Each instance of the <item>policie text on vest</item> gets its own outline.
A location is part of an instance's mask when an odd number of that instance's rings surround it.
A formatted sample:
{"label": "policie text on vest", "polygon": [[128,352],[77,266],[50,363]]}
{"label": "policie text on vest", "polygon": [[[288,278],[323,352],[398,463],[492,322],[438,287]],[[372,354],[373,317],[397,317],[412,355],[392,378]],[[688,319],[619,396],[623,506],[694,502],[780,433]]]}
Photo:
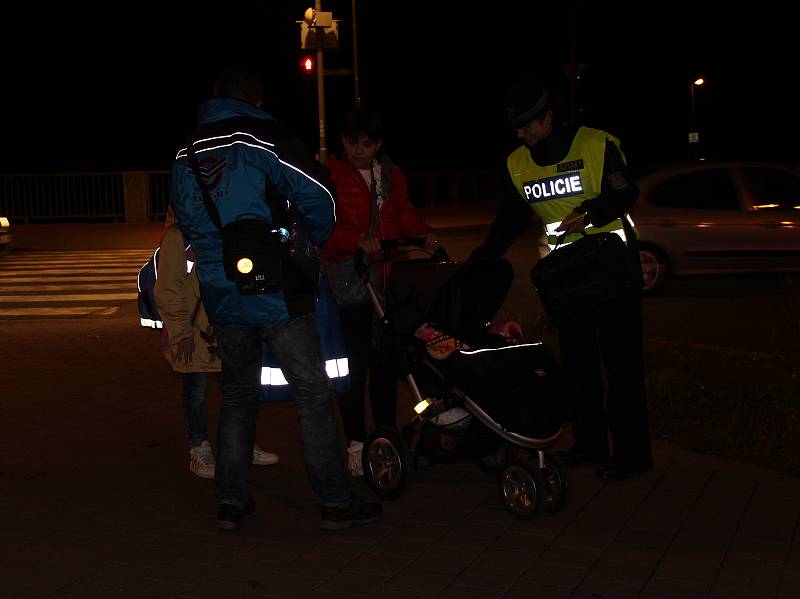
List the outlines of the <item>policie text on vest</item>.
{"label": "policie text on vest", "polygon": [[583,194],[583,186],[579,172],[566,175],[559,175],[534,181],[525,182],[523,188],[526,198],[529,203],[541,202],[561,198]]}

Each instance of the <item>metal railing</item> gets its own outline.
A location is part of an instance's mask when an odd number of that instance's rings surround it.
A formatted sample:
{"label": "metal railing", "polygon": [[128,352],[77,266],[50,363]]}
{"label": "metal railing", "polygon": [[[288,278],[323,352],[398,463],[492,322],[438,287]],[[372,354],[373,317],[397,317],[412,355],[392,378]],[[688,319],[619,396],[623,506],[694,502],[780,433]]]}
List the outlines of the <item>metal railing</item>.
{"label": "metal railing", "polygon": [[[164,220],[169,202],[171,172],[166,171],[82,173],[0,175],[0,214],[17,224],[68,222],[159,222]],[[445,170],[439,171],[416,171],[407,173],[410,200],[418,207],[483,203],[493,203],[498,194],[501,173],[492,171]]]}
{"label": "metal railing", "polygon": [[49,222],[125,222],[125,199],[122,173],[69,173],[71,174],[29,175],[0,175],[0,214],[10,218],[13,223],[26,224]]}
{"label": "metal railing", "polygon": [[170,200],[171,172],[167,171],[153,171],[148,173],[149,218],[151,222],[160,222],[165,219]]}

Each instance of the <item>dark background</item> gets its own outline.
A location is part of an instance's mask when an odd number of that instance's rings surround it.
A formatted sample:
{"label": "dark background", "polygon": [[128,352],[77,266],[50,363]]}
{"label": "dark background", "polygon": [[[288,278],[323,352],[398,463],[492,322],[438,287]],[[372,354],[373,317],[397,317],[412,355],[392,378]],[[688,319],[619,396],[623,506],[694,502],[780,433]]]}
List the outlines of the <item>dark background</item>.
{"label": "dark background", "polygon": [[[723,158],[754,158],[800,164],[796,50],[793,20],[777,3],[761,2],[735,10],[732,3],[626,3],[574,2],[491,2],[470,6],[431,2],[393,2],[356,0],[361,95],[364,103],[382,113],[387,124],[386,149],[406,170],[449,168],[497,168],[516,144],[513,132],[503,127],[503,91],[516,76],[541,71],[569,98],[569,81],[562,66],[571,62],[573,38],[576,60],[585,66],[576,94],[579,122],[617,134],[633,167],[689,157],[690,82],[702,74],[708,83],[695,91],[695,108],[705,156]],[[92,10],[66,6],[22,8],[17,18],[5,20],[10,34],[2,43],[5,75],[3,121],[4,173],[168,169],[184,135],[193,127],[197,105],[208,96],[217,71],[232,64],[248,63],[265,77],[265,108],[296,131],[314,152],[318,147],[317,96],[312,82],[300,72],[299,21],[310,1],[264,1],[215,4],[140,4]],[[326,77],[326,120],[329,152],[337,149],[337,125],[355,99],[352,76]],[[326,0],[321,7],[340,19],[340,50],[325,52],[326,68],[352,67],[352,2]]]}

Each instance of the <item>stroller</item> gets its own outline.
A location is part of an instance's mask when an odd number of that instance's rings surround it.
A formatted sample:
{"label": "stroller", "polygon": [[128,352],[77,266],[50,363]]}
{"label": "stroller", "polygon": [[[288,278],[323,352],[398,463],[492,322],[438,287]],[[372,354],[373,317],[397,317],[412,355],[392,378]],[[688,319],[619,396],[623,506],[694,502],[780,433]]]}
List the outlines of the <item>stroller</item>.
{"label": "stroller", "polygon": [[377,495],[387,500],[404,494],[410,469],[435,461],[452,461],[458,458],[458,450],[491,437],[496,448],[494,470],[498,471],[498,491],[505,508],[517,518],[532,518],[542,509],[553,512],[565,505],[569,485],[564,465],[550,450],[562,433],[574,394],[572,386],[543,343],[525,343],[497,332],[490,322],[506,297],[514,275],[510,262],[500,259],[462,264],[451,261],[443,247],[424,258],[397,260],[392,258],[423,245],[424,238],[382,240],[383,262],[393,262],[384,294],[379,293],[370,279],[370,265],[361,251],[355,256],[356,267],[369,292],[401,376],[408,382],[415,402],[415,416],[399,432],[389,427],[378,428],[367,437],[361,454],[364,476]]}

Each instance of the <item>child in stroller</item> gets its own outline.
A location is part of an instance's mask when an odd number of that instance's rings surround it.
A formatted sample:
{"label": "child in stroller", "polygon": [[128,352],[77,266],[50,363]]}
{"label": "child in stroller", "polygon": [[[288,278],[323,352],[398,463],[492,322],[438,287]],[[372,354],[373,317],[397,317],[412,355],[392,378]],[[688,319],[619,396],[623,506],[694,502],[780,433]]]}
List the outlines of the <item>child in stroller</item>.
{"label": "child in stroller", "polygon": [[[565,469],[551,449],[562,433],[573,394],[570,384],[545,346],[541,342],[523,343],[518,324],[494,325],[490,324],[509,290],[514,273],[510,263],[502,258],[463,264],[451,261],[443,247],[425,259],[394,260],[385,292],[382,297],[369,280],[369,269],[362,252],[356,256],[356,266],[370,293],[375,310],[392,345],[400,376],[406,378],[414,398],[416,415],[399,432],[384,426],[370,433],[363,447],[362,462],[365,478],[379,496],[388,499],[400,496],[405,490],[409,469],[429,460],[454,457],[453,449],[465,440],[466,429],[488,432],[502,448],[503,461],[499,464],[498,491],[506,509],[519,518],[534,517],[540,509],[555,511],[565,503],[568,487]],[[423,239],[383,240],[384,260],[391,260],[400,250],[422,245]]]}

